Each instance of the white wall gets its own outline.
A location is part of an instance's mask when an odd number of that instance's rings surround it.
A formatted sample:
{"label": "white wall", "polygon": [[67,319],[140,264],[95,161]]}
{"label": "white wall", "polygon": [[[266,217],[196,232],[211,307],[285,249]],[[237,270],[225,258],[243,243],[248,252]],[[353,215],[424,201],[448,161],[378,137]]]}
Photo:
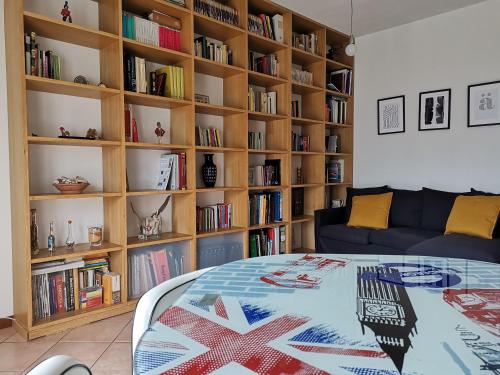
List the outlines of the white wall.
{"label": "white wall", "polygon": [[[370,186],[388,184],[395,187],[418,188],[423,186],[460,191],[476,188],[500,192],[500,126],[467,128],[467,85],[500,80],[500,51],[498,40],[500,33],[500,0],[490,0],[480,4],[362,37],[357,39],[358,51],[356,56],[355,151],[354,181],[356,186]],[[421,91],[452,88],[451,130],[418,132],[418,99]],[[377,99],[406,94],[406,133],[377,136]]]}

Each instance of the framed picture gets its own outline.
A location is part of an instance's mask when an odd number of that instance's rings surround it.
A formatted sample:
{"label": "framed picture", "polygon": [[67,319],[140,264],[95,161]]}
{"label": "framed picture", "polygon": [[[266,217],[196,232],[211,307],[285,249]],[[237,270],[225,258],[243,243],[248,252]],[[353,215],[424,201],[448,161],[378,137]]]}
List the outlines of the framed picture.
{"label": "framed picture", "polygon": [[450,129],[451,96],[451,89],[447,89],[443,90],[439,90],[424,92],[420,93],[419,112],[419,131],[433,130]]}
{"label": "framed picture", "polygon": [[377,115],[378,117],[378,134],[380,135],[400,133],[405,133],[405,95],[395,97],[380,99],[378,101]]}
{"label": "framed picture", "polygon": [[494,81],[496,82],[485,83],[468,86],[468,127],[473,127],[495,125],[500,125],[500,81]]}

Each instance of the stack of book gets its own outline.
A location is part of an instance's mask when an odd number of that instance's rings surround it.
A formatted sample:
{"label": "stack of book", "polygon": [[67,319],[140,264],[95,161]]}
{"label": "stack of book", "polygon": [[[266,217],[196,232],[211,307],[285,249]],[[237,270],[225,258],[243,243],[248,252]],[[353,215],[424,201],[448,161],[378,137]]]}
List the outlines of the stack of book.
{"label": "stack of book", "polygon": [[220,62],[226,64],[233,65],[233,53],[229,46],[224,44],[223,43],[207,37],[205,36],[200,36],[194,40],[194,48],[195,56],[201,57],[213,61]]}
{"label": "stack of book", "polygon": [[327,161],[326,166],[326,182],[329,183],[343,183],[344,181],[344,160],[340,159],[338,160],[331,160]]}
{"label": "stack of book", "polygon": [[339,92],[348,95],[352,95],[352,70],[347,68],[331,72],[330,75],[329,81],[327,84],[327,88],[330,90]]}
{"label": "stack of book", "polygon": [[149,83],[146,73],[146,59],[128,54],[124,54],[124,80],[125,90],[135,92],[168,97],[180,99],[184,99],[184,72],[182,67],[172,66],[165,66],[149,74]]}
{"label": "stack of book", "polygon": [[283,17],[281,14],[277,14],[271,17],[267,15],[263,14],[256,15],[250,14],[248,16],[248,31],[259,35],[268,38],[275,40],[281,43],[285,42],[284,41],[283,26]]}
{"label": "stack of book", "polygon": [[281,181],[280,172],[280,159],[274,159],[272,160],[265,160],[265,165],[261,165],[249,167],[249,186],[279,186]]}
{"label": "stack of book", "polygon": [[187,177],[186,154],[187,153],[182,152],[178,153],[164,154],[160,157],[160,167],[159,171],[158,182],[156,186],[156,190],[185,190],[187,187]]}
{"label": "stack of book", "polygon": [[137,298],[157,285],[172,278],[176,277],[184,273],[184,256],[182,251],[173,251],[178,249],[163,245],[159,245],[140,249],[128,254],[128,294],[129,298]]}
{"label": "stack of book", "polygon": [[249,216],[250,225],[260,225],[281,222],[283,217],[283,195],[281,191],[274,191],[272,192],[266,192],[250,194],[249,197]]}
{"label": "stack of book", "polygon": [[325,121],[330,122],[342,124],[347,124],[347,114],[348,104],[347,100],[333,96],[326,96],[325,113]]}
{"label": "stack of book", "polygon": [[214,205],[203,207],[197,207],[197,232],[211,231],[219,229],[228,229],[232,227],[233,216],[232,207],[232,203],[222,203]]}
{"label": "stack of book", "polygon": [[201,14],[232,25],[238,26],[239,20],[238,11],[235,9],[216,1],[212,0],[194,0],[194,11]]}
{"label": "stack of book", "polygon": [[279,226],[281,227],[263,229],[250,232],[249,239],[249,254],[251,258],[262,256],[276,255],[285,253],[286,246],[285,241],[286,241],[285,226]]}
{"label": "stack of book", "polygon": [[181,39],[180,35],[181,23],[179,19],[154,10],[148,16],[148,20],[124,11],[122,15],[123,33],[124,37],[146,44],[179,51],[181,50]]}
{"label": "stack of book", "polygon": [[277,92],[273,91],[265,92],[254,90],[254,88],[250,86],[249,88],[248,97],[249,102],[248,103],[249,111],[266,113],[273,114],[277,114]]}
{"label": "stack of book", "polygon": [[340,139],[341,139],[339,135],[327,135],[329,136],[325,136],[325,146],[326,152],[331,153],[341,152],[340,151],[341,147],[340,146]]}
{"label": "stack of book", "polygon": [[259,150],[264,149],[263,138],[263,136],[261,132],[248,132],[248,148],[250,149]]}
{"label": "stack of book", "polygon": [[318,37],[315,33],[305,34],[294,33],[292,35],[292,46],[310,53],[317,54],[319,53],[318,45]]}
{"label": "stack of book", "polygon": [[32,290],[33,312],[33,320],[39,320],[61,312],[73,311],[77,308],[74,296],[78,295],[78,268],[84,266],[84,262],[81,258],[78,260],[61,260],[34,264],[32,267]]}
{"label": "stack of book", "polygon": [[276,54],[272,53],[267,55],[264,55],[260,53],[252,51],[249,51],[249,69],[253,71],[277,77],[279,76],[279,65]]}
{"label": "stack of book", "polygon": [[215,128],[203,128],[200,126],[196,126],[196,130],[195,134],[196,140],[196,145],[200,146],[219,147],[223,147],[222,138],[219,129]]}
{"label": "stack of book", "polygon": [[25,34],[25,73],[29,75],[37,76],[41,77],[61,80],[61,68],[60,57],[53,52],[40,50],[38,43],[36,41],[36,32],[32,32],[29,34]]}
{"label": "stack of book", "polygon": [[308,136],[303,136],[292,131],[292,151],[302,151],[306,152],[310,151],[310,137]]}
{"label": "stack of book", "polygon": [[291,103],[291,111],[292,117],[299,118],[303,117],[302,116],[300,101],[298,100],[292,100]]}
{"label": "stack of book", "polygon": [[299,69],[295,68],[292,68],[292,81],[294,82],[303,84],[308,85],[313,85],[313,73]]}
{"label": "stack of book", "polygon": [[81,309],[90,308],[100,306],[103,302],[103,275],[109,272],[109,257],[106,255],[84,259],[84,265],[78,269],[79,281],[79,301]]}

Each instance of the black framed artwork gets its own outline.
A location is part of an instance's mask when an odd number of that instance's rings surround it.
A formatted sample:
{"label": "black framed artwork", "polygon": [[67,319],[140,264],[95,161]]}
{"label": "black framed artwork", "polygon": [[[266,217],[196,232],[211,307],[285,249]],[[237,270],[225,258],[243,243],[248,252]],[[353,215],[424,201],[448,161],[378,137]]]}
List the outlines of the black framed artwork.
{"label": "black framed artwork", "polygon": [[379,99],[377,105],[378,129],[378,135],[405,133],[405,96],[401,94],[401,96]]}
{"label": "black framed artwork", "polygon": [[477,84],[468,86],[468,127],[475,127],[496,125],[500,125],[500,81]]}
{"label": "black framed artwork", "polygon": [[451,99],[451,89],[445,89],[441,90],[437,90],[424,92],[419,93],[419,131],[435,130],[450,129]]}

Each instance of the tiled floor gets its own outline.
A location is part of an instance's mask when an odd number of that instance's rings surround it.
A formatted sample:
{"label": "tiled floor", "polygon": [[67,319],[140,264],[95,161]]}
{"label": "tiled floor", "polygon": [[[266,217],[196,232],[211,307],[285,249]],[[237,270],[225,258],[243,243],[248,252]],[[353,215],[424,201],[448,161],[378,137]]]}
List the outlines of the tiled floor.
{"label": "tiled floor", "polygon": [[108,374],[113,375],[131,374],[131,351],[132,313],[127,313],[65,332],[25,342],[12,328],[0,329],[0,375],[24,374],[40,362],[49,357],[59,354],[69,355],[81,361],[91,368],[94,375]]}

